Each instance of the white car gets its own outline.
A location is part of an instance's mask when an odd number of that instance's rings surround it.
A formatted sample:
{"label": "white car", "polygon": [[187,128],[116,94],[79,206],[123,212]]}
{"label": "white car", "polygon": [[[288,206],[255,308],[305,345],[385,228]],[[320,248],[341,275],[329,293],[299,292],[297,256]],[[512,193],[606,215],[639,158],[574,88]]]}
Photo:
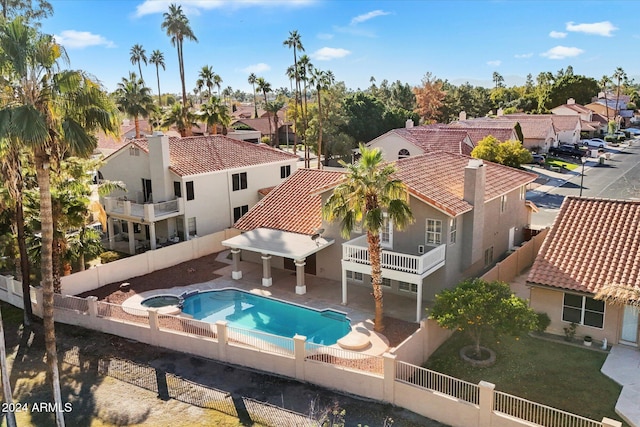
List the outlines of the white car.
{"label": "white car", "polygon": [[582,140],[581,142],[586,146],[587,146],[595,148],[607,148],[608,144],[603,139],[599,138],[591,138],[593,139]]}

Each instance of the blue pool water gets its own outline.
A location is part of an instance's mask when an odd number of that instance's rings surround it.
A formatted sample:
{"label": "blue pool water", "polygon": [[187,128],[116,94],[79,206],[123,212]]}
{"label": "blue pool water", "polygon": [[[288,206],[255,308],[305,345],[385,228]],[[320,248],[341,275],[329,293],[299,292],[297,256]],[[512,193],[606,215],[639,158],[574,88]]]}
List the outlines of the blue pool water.
{"label": "blue pool water", "polygon": [[308,341],[318,344],[331,345],[351,331],[350,323],[345,314],[330,310],[320,311],[237,290],[223,290],[202,292],[185,298],[182,311],[192,316],[196,319],[212,323],[221,320],[227,321],[229,326],[265,332],[276,335],[287,337],[292,337],[297,334],[306,336]]}

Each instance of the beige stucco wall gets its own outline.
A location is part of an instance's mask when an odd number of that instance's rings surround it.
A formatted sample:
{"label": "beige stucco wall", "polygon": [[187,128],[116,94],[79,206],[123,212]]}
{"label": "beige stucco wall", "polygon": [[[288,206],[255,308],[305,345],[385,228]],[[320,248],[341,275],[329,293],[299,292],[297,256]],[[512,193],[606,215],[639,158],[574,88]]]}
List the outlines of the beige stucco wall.
{"label": "beige stucco wall", "polygon": [[408,142],[408,141],[394,133],[388,133],[377,138],[366,145],[371,148],[380,148],[382,152],[383,156],[386,161],[394,161],[398,160],[398,154],[401,149],[406,149],[410,154],[410,156],[414,156],[424,154],[424,151],[415,145]]}
{"label": "beige stucco wall", "polygon": [[114,181],[120,181],[124,183],[128,192],[113,192],[110,196],[116,197],[121,196],[125,196],[132,201],[142,203],[142,178],[151,180],[149,160],[148,154],[139,149],[140,156],[130,156],[128,148],[123,148],[121,151],[111,156],[100,169],[104,179]]}
{"label": "beige stucco wall", "polygon": [[[559,335],[564,335],[563,327],[567,327],[571,324],[562,320],[563,300],[564,296],[563,291],[539,287],[532,287],[530,304],[533,309],[538,312],[544,312],[548,314],[551,320],[551,325],[547,328],[547,332]],[[610,344],[617,344],[619,340],[622,311],[618,306],[606,305],[605,310],[604,325],[603,329],[579,325],[576,331],[576,337],[582,337],[586,335],[592,336],[594,340],[601,341],[606,337]]]}

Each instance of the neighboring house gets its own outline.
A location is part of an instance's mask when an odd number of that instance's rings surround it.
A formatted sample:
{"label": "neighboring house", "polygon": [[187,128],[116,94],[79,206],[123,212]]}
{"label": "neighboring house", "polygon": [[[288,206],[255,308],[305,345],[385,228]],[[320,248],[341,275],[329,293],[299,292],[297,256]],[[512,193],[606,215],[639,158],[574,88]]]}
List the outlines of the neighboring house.
{"label": "neighboring house", "polygon": [[523,137],[520,126],[517,122],[506,122],[483,120],[465,120],[457,121],[447,125],[440,125],[455,129],[465,130],[468,134],[475,146],[482,140],[488,136],[492,136],[502,142],[512,140],[522,141]]}
{"label": "neighboring house", "polygon": [[296,170],[297,156],[260,144],[254,144],[229,138],[221,135],[197,137],[176,138],[157,133],[146,138],[127,141],[126,145],[108,157],[100,172],[105,179],[123,182],[129,191],[125,193],[114,193],[112,197],[105,198],[110,244],[116,236],[124,234],[129,241],[129,251],[134,253],[137,244],[153,249],[169,241],[187,240],[192,236],[209,234],[230,227],[260,199],[259,190],[279,184]]}
{"label": "neighboring house", "polygon": [[517,121],[521,128],[523,136],[523,146],[528,149],[543,152],[547,152],[549,148],[558,146],[558,135],[552,119],[550,115],[539,117],[535,117],[532,115],[518,115],[516,116],[509,115],[505,116],[499,116],[493,120]]}
{"label": "neighboring house", "polygon": [[550,118],[556,135],[557,143],[572,144],[579,144],[582,125],[580,117],[576,115],[541,114],[510,114],[505,116],[505,117],[516,120],[540,120],[546,123]]}
{"label": "neighboring house", "polygon": [[582,105],[576,104],[574,98],[568,99],[566,104],[560,105],[550,110],[552,114],[557,115],[578,115],[582,121],[587,122],[593,121],[593,111]]}
{"label": "neighboring house", "polygon": [[640,290],[640,202],[636,201],[589,198],[566,197],[558,215],[542,246],[528,275],[527,282],[530,286],[530,305],[537,311],[547,313],[552,320],[548,332],[563,335],[563,329],[573,322],[579,325],[576,332],[578,336],[588,335],[597,340],[607,339],[610,344],[625,343],[638,345],[638,311],[629,305],[611,304],[593,298],[600,290],[609,296],[625,296],[609,286],[621,285],[627,289],[635,289],[636,293],[628,296],[630,301],[637,300]]}
{"label": "neighboring house", "polygon": [[[423,301],[432,300],[437,292],[453,286],[463,278],[477,275],[494,264],[509,250],[523,242],[523,230],[528,224],[529,206],[525,200],[526,185],[536,179],[537,175],[458,154],[442,152],[433,152],[398,160],[396,176],[408,186],[411,209],[416,220],[405,231],[397,231],[388,221],[381,232],[383,284],[385,291],[414,297],[416,302],[416,320],[423,317]],[[234,225],[244,233],[222,243],[232,249],[234,278],[242,277],[238,261],[241,250],[243,259],[263,263],[263,285],[271,285],[271,266],[295,270],[298,276],[296,292],[305,294],[304,273],[341,281],[343,303],[348,303],[348,287],[353,286],[370,286],[370,271],[366,235],[357,229],[346,242],[339,234],[339,223],[328,223],[322,220],[321,209],[333,190],[345,177],[342,171],[302,169],[272,191]]]}
{"label": "neighboring house", "polygon": [[[124,145],[124,141],[135,138],[135,124],[133,120],[125,119],[121,122],[119,133],[120,137],[119,138],[107,135],[103,132],[99,132],[97,136],[98,140],[97,147],[94,153],[106,157],[122,147]],[[139,127],[141,135],[145,135],[151,132],[150,126],[147,120],[141,119],[139,121]]]}
{"label": "neighboring house", "polygon": [[435,151],[444,151],[459,154],[469,155],[475,146],[466,131],[444,127],[413,126],[413,122],[408,119],[406,128],[394,129],[378,137],[366,144],[369,148],[380,148],[386,161],[391,161]]}

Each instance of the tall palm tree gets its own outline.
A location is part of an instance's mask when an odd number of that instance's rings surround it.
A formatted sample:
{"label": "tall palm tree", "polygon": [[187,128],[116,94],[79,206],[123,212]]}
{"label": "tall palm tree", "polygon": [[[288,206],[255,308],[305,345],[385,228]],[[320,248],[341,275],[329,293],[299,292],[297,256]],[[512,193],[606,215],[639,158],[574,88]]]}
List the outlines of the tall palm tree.
{"label": "tall palm tree", "polygon": [[198,126],[195,115],[189,110],[189,108],[178,103],[172,105],[172,109],[164,116],[161,123],[161,127],[166,128],[174,125],[182,137],[187,136],[193,126]]}
{"label": "tall palm tree", "polygon": [[251,73],[248,78],[248,83],[252,85],[253,94],[254,102],[254,118],[258,117],[257,105],[256,98],[255,85],[257,78],[255,74]]}
{"label": "tall palm tree", "polygon": [[357,224],[361,224],[363,230],[366,231],[375,307],[374,331],[380,332],[384,331],[383,316],[383,294],[382,290],[380,229],[385,225],[385,214],[390,225],[402,230],[414,220],[409,204],[409,195],[406,185],[393,177],[395,170],[394,164],[384,162],[382,153],[379,148],[370,149],[363,144],[360,144],[361,157],[357,163],[350,164],[340,161],[341,165],[347,169],[344,181],[336,187],[322,208],[323,217],[328,221],[340,221],[340,233],[346,240]]}
{"label": "tall palm tree", "polygon": [[607,76],[605,75],[604,74],[599,82],[600,86],[601,85],[604,95],[606,109],[606,113],[607,123],[609,122],[609,110],[607,98],[607,92],[608,86],[611,82],[611,79]]}
{"label": "tall palm tree", "polygon": [[231,109],[232,97],[233,93],[233,89],[231,86],[227,86],[222,92],[223,96],[223,100],[229,107],[229,109]]}
{"label": "tall palm tree", "polygon": [[[272,91],[271,84],[262,77],[256,79],[257,88],[263,92],[265,107],[265,111],[268,102],[267,93]],[[267,110],[267,115],[271,142],[272,146],[274,141],[272,130],[271,132],[271,125],[270,114]]]}
{"label": "tall palm tree", "polygon": [[617,84],[616,105],[616,114],[619,114],[619,99],[620,95],[621,83],[622,81],[627,79],[627,75],[625,71],[620,67],[617,67],[613,75],[613,78],[617,80]]}
{"label": "tall palm tree", "polygon": [[140,78],[144,81],[142,74],[141,67],[141,63],[144,62],[147,66],[147,58],[145,49],[139,44],[135,44],[130,51],[130,59],[132,64],[135,65],[137,64],[139,68]]}
{"label": "tall palm tree", "polygon": [[115,92],[116,98],[116,103],[121,111],[134,118],[135,130],[135,137],[140,139],[140,134],[139,117],[147,118],[155,108],[150,88],[146,87],[143,80],[137,77],[135,73],[131,72],[128,79],[123,77]]}
{"label": "tall palm tree", "polygon": [[279,142],[278,135],[278,113],[283,106],[284,102],[280,100],[275,100],[272,102],[267,102],[265,105],[265,109],[269,115],[273,118],[274,132],[274,138],[272,138],[272,146],[276,146]]}
{"label": "tall palm tree", "polygon": [[215,86],[214,79],[215,74],[211,66],[205,64],[200,71],[198,77],[199,77],[196,82],[196,86],[200,91],[206,86],[208,93],[209,100],[212,96],[211,89]]}
{"label": "tall palm tree", "polygon": [[[182,91],[182,103],[185,108],[181,110],[186,114],[188,112],[187,105],[187,94],[185,86],[185,75],[183,53],[183,43],[185,39],[197,42],[198,41],[189,24],[189,21],[182,10],[181,6],[172,3],[169,7],[169,11],[163,14],[164,19],[160,27],[165,30],[167,35],[171,37],[171,44],[176,47],[177,51]],[[183,121],[188,121],[186,115]],[[186,132],[191,133],[190,127]]]}
{"label": "tall palm tree", "polygon": [[163,53],[159,50],[154,50],[148,61],[156,66],[157,81],[158,89],[158,105],[162,108],[161,92],[160,88],[159,71],[159,67],[162,67],[165,71],[165,61]]}
{"label": "tall palm tree", "polygon": [[220,97],[220,93],[221,85],[223,81],[220,75],[214,73],[213,78],[213,82],[214,84],[217,88],[217,96]]}
{"label": "tall palm tree", "polygon": [[[299,75],[297,71],[298,67],[297,52],[299,51],[303,52],[305,50],[301,42],[301,37],[297,30],[289,31],[289,36],[283,43],[283,45],[288,47],[293,50],[294,57],[294,61],[293,68],[294,66],[295,91],[294,96],[296,107],[300,101],[301,106],[300,91],[300,86]],[[296,152],[298,135],[300,130],[295,129],[294,142],[294,155]],[[294,122],[295,124],[295,117]]]}
{"label": "tall palm tree", "polygon": [[[301,95],[302,96],[300,106],[301,106],[303,122],[303,129],[305,152],[305,167],[310,168],[310,160],[309,145],[306,136],[308,128],[307,101],[307,85],[310,72],[313,68],[309,58],[306,54],[301,56],[298,62],[298,79],[303,82],[303,89]],[[304,107],[302,101],[304,99]]]}
{"label": "tall palm tree", "polygon": [[226,134],[226,130],[230,123],[231,119],[226,106],[222,104],[220,98],[214,96],[209,99],[209,101],[201,106],[200,114],[206,126],[213,128],[213,135],[217,134],[217,125],[220,124],[223,128],[223,134]]}
{"label": "tall palm tree", "polygon": [[323,119],[321,97],[321,91],[328,89],[331,84],[333,84],[333,73],[322,71],[314,68],[311,73],[310,80],[310,84],[315,87],[316,91],[318,106],[318,112],[319,128],[317,145],[318,161],[318,169],[322,169],[321,157],[322,159],[322,143]]}
{"label": "tall palm tree", "polygon": [[64,153],[70,155],[89,156],[97,144],[96,131],[100,129],[112,135],[117,130],[116,109],[100,85],[81,71],[69,70],[59,71],[57,62],[63,58],[64,49],[55,42],[52,36],[36,34],[18,19],[4,24],[0,31],[0,50],[4,52],[2,70],[9,70],[16,84],[13,88],[14,96],[12,102],[2,106],[0,113],[1,121],[7,126],[0,126],[0,137],[15,137],[29,147],[33,154],[40,197],[41,234],[42,238],[41,269],[43,296],[43,318],[46,354],[56,407],[56,426],[64,426],[53,314],[53,237],[54,229],[50,187],[52,163]]}
{"label": "tall palm tree", "polygon": [[[292,87],[291,90],[294,94],[295,100],[295,108],[291,109],[291,114],[294,125],[294,129],[298,130],[297,129],[298,111],[297,94]],[[293,81],[297,78],[296,66],[292,65],[287,68],[286,73],[285,73],[289,79],[291,87]],[[297,130],[294,134],[293,154],[295,155],[297,153],[298,135]]]}

